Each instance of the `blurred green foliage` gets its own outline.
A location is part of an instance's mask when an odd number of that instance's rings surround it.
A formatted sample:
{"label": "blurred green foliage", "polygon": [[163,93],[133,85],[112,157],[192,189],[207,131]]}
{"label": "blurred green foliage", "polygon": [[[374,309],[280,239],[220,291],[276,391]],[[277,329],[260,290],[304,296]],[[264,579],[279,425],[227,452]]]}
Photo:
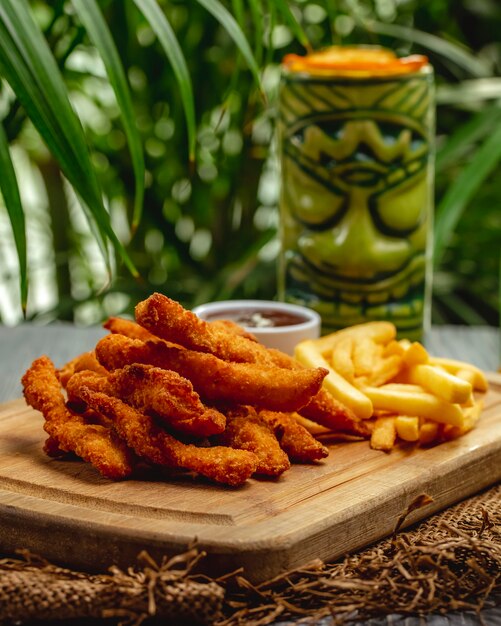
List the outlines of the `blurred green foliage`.
{"label": "blurred green foliage", "polygon": [[[499,324],[499,267],[501,243],[501,154],[487,141],[501,124],[501,6],[494,0],[325,0],[289,2],[291,16],[273,0],[236,0],[221,2],[231,11],[248,39],[259,67],[264,94],[258,91],[254,78],[226,28],[195,0],[158,0],[177,37],[192,79],[197,127],[195,161],[190,163],[185,111],[175,75],[151,27],[131,0],[106,0],[100,4],[127,73],[146,166],[144,211],[138,231],[130,233],[135,191],[134,171],[119,108],[100,59],[69,0],[36,1],[30,4],[62,72],[75,109],[83,124],[115,232],[124,243],[142,279],[138,282],[118,260],[113,280],[108,282],[106,268],[73,193],[12,92],[3,83],[0,113],[11,145],[27,218],[30,295],[27,316],[37,320],[64,319],[91,324],[110,314],[131,313],[135,303],[157,289],[189,306],[215,299],[245,297],[274,298],[276,286],[278,175],[275,148],[276,95],[280,61],[287,52],[305,53],[300,38],[304,37],[314,49],[334,43],[366,43],[387,45],[400,54],[423,53],[429,56],[437,75],[437,133],[436,218],[438,234],[434,291],[433,320],[438,323]],[[0,221],[0,288],[5,297],[0,319],[7,323],[20,319],[17,270],[6,220]]]}

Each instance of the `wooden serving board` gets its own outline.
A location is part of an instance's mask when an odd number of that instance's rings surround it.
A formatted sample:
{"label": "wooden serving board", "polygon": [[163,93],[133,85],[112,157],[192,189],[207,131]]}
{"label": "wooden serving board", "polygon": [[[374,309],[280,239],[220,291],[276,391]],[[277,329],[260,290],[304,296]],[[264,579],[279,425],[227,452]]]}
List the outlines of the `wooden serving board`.
{"label": "wooden serving board", "polygon": [[145,548],[154,558],[183,551],[195,538],[208,553],[204,566],[212,575],[227,572],[243,566],[248,577],[256,581],[271,577],[284,570],[305,564],[315,558],[332,559],[364,546],[391,533],[399,516],[416,496],[427,492],[435,501],[409,515],[407,523],[414,522],[490,485],[501,479],[501,376],[492,375],[483,414],[476,428],[464,437],[429,449],[420,449],[410,445],[399,446],[389,454],[371,450],[367,442],[334,444],[327,460],[316,465],[295,465],[277,481],[251,479],[243,488],[232,489],[185,477],[162,481],[132,480],[115,483],[100,477],[92,467],[80,461],[51,460],[41,451],[45,435],[42,429],[42,417],[19,400],[0,406],[0,550],[8,553],[22,547],[64,564],[102,571],[114,563],[122,567],[134,564],[138,553]]}

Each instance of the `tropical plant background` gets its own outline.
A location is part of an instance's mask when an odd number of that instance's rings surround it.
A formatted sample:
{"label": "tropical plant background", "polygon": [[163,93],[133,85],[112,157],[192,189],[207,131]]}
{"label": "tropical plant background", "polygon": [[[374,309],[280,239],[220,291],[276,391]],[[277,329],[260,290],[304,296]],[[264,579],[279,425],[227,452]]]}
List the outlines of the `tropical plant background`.
{"label": "tropical plant background", "polygon": [[[433,322],[499,325],[501,222],[501,5],[495,0],[107,0],[1,0],[0,5],[0,120],[0,188],[5,202],[0,208],[0,323],[11,324],[21,322],[27,287],[26,318],[39,321],[62,319],[84,324],[96,323],[108,315],[130,313],[136,301],[159,289],[189,307],[209,300],[242,297],[274,298],[276,286],[278,180],[274,134],[279,63],[284,54],[336,43],[369,43],[390,46],[400,54],[423,53],[430,57],[437,75],[437,131],[435,256]],[[82,123],[83,133],[69,107],[68,98]]]}

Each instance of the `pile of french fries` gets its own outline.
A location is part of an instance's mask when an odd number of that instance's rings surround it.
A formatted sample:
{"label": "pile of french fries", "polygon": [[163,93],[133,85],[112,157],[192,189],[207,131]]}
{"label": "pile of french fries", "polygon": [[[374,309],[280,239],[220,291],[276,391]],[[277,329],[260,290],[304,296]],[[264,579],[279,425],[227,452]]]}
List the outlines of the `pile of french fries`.
{"label": "pile of french fries", "polygon": [[390,451],[398,441],[413,442],[426,446],[461,436],[473,428],[480,416],[483,405],[482,394],[489,386],[483,372],[471,364],[450,359],[432,357],[420,343],[396,339],[396,327],[390,322],[371,322],[347,328],[315,340],[304,341],[296,346],[295,358],[308,367],[325,367],[330,371],[323,384],[330,393],[371,426],[371,448]]}

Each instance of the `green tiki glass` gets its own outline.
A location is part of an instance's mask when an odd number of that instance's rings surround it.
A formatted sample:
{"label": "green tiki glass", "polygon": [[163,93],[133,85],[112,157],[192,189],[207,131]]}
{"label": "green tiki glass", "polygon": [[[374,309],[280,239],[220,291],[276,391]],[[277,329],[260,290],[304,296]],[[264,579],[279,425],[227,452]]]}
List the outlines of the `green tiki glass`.
{"label": "green tiki glass", "polygon": [[280,91],[281,215],[281,253],[279,267],[279,297],[284,300],[309,306],[321,315],[324,333],[371,320],[390,320],[396,325],[400,335],[419,340],[428,322],[431,281],[431,255],[434,115],[433,72],[425,57],[398,59],[389,51],[377,48],[331,48],[324,52],[306,57],[289,56],[284,63]]}

